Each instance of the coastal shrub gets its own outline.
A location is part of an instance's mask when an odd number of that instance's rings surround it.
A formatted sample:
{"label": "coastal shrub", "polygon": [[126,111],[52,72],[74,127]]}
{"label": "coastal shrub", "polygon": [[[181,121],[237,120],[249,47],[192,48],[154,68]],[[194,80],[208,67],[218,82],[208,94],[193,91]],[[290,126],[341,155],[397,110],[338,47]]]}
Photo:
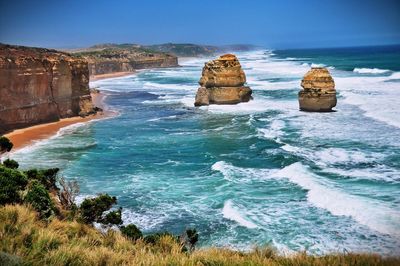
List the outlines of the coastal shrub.
{"label": "coastal shrub", "polygon": [[60,183],[61,188],[59,189],[57,194],[61,204],[65,209],[69,210],[76,209],[75,201],[76,197],[79,193],[80,189],[77,181],[75,180],[68,181],[63,177],[62,176],[59,180],[59,185]]}
{"label": "coastal shrub", "polygon": [[195,249],[195,245],[197,244],[199,237],[199,235],[196,229],[188,229],[185,231],[184,238],[184,242],[185,246],[190,250],[188,251],[192,251]]}
{"label": "coastal shrub", "polygon": [[3,136],[1,136],[0,139],[0,154],[11,151],[12,147],[13,147],[13,143],[7,138]]}
{"label": "coastal shrub", "polygon": [[139,239],[142,238],[143,234],[137,226],[133,224],[130,224],[126,226],[121,226],[120,229],[121,233],[126,237],[134,241]]}
{"label": "coastal shrub", "polygon": [[[73,221],[61,220],[55,218],[49,223],[44,223],[39,220],[35,212],[25,205],[8,205],[0,207],[0,265],[9,265],[5,263],[10,261],[26,265],[80,265],[84,266],[97,265],[217,265],[221,266],[236,265],[269,265],[273,266],[277,265],[298,266],[302,265],[319,266],[325,265],[336,266],[373,266],[381,265],[394,266],[400,265],[400,256],[383,256],[371,254],[337,253],[315,256],[304,252],[285,255],[277,253],[271,256],[271,250],[261,248],[244,252],[225,248],[204,248],[196,250],[191,253],[184,253],[180,251],[181,245],[167,237],[163,238],[157,245],[149,245],[142,241],[131,242],[119,232],[115,231],[111,233],[102,233],[93,227]],[[11,226],[14,230],[8,230]],[[29,242],[26,246],[23,242]]]}
{"label": "coastal shrub", "polygon": [[21,258],[15,255],[13,255],[0,251],[0,265],[9,266],[13,266],[22,265],[22,261]]}
{"label": "coastal shrub", "polygon": [[14,160],[11,159],[7,159],[3,161],[3,165],[8,168],[13,169],[17,169],[19,166],[18,162]]}
{"label": "coastal shrub", "polygon": [[84,223],[89,224],[93,223],[94,222],[102,222],[102,217],[104,212],[109,210],[117,201],[116,197],[112,197],[107,194],[100,194],[100,195],[94,198],[86,198],[82,203],[79,208],[81,219]]}
{"label": "coastal shrub", "polygon": [[30,183],[28,191],[25,197],[25,201],[26,203],[30,203],[35,210],[38,211],[40,217],[42,218],[46,218],[50,217],[53,213],[53,205],[48,191],[45,186],[38,181],[36,180],[35,180]]}
{"label": "coastal shrub", "polygon": [[42,170],[35,169],[31,169],[25,172],[29,180],[37,180],[49,190],[56,190],[58,189],[56,185],[57,175],[59,171],[59,168],[51,168]]}
{"label": "coastal shrub", "polygon": [[122,218],[122,208],[120,207],[119,209],[115,211],[111,211],[107,213],[104,217],[105,218],[101,218],[100,222],[103,224],[108,225],[120,225],[123,223]]}
{"label": "coastal shrub", "polygon": [[156,233],[148,235],[147,234],[144,238],[145,243],[154,245],[158,243],[159,242],[161,238],[165,237],[169,237],[175,241],[176,243],[180,243],[179,238],[179,236],[176,236],[172,234],[169,232],[163,232],[159,233]]}
{"label": "coastal shrub", "polygon": [[27,178],[24,174],[17,170],[5,167],[0,164],[0,204],[2,205],[12,203],[17,203],[21,202],[21,197],[19,192],[25,188],[28,182]]}

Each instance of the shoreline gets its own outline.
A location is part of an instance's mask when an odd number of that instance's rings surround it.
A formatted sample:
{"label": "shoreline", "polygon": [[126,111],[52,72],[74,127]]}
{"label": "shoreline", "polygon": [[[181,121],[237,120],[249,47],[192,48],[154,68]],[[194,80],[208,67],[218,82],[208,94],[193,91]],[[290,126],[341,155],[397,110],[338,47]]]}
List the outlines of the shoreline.
{"label": "shoreline", "polygon": [[90,81],[96,81],[105,79],[121,77],[126,76],[132,75],[136,73],[137,72],[115,72],[111,73],[95,75],[90,76]]}
{"label": "shoreline", "polygon": [[[93,120],[102,119],[115,116],[117,113],[109,110],[104,110],[96,114],[85,117],[75,116],[76,117],[64,118],[60,119],[59,121],[36,125],[20,129],[17,129],[4,135],[6,137],[14,144],[13,151],[15,151],[30,145],[37,141],[43,140],[55,135],[62,128],[78,123],[88,122]],[[106,95],[100,92],[98,93],[91,93],[92,99],[93,104],[98,107],[103,109],[105,107],[104,100]]]}

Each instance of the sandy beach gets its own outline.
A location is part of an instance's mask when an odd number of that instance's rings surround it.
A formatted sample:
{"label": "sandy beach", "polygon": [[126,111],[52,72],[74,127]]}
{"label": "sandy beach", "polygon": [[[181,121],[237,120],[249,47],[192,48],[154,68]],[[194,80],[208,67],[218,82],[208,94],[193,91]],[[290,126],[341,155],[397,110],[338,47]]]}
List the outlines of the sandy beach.
{"label": "sandy beach", "polygon": [[[77,123],[86,122],[96,119],[101,119],[109,117],[114,115],[117,113],[107,110],[103,111],[91,116],[83,117],[74,117],[61,119],[60,121],[37,125],[26,128],[20,129],[15,130],[3,136],[8,137],[14,145],[13,150],[19,149],[31,144],[33,142],[38,140],[45,139],[56,134],[61,128]],[[105,95],[100,92],[98,93],[93,93],[91,94],[94,105],[103,109],[104,109],[104,101]]]}
{"label": "sandy beach", "polygon": [[103,79],[112,78],[121,77],[131,75],[135,73],[136,72],[115,72],[113,73],[109,73],[105,74],[95,75],[90,76],[90,81],[94,81]]}

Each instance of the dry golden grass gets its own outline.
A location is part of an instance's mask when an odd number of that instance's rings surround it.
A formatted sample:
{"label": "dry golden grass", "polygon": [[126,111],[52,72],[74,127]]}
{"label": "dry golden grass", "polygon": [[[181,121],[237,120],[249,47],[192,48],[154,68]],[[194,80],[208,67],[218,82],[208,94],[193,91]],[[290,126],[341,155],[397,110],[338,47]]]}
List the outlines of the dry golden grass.
{"label": "dry golden grass", "polygon": [[33,210],[26,206],[18,205],[7,205],[0,208],[0,250],[4,252],[0,258],[0,266],[5,263],[4,256],[10,256],[14,255],[20,258],[24,265],[152,265],[250,265],[330,265],[334,266],[351,265],[360,265],[364,266],[375,265],[400,265],[400,258],[383,258],[379,255],[365,254],[335,254],[318,257],[300,253],[290,256],[284,256],[278,255],[270,249],[256,249],[251,252],[242,252],[225,249],[211,248],[200,249],[190,254],[182,253],[179,245],[169,237],[164,237],[155,245],[149,245],[140,240],[132,243],[118,232],[112,231],[103,234],[92,227],[73,221],[62,221],[55,219],[48,223],[39,220]]}

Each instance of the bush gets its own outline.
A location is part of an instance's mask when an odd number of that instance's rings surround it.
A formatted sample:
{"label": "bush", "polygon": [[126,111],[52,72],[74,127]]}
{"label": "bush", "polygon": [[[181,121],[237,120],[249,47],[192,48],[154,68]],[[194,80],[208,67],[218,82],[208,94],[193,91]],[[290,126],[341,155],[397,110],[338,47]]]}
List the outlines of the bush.
{"label": "bush", "polygon": [[153,245],[157,244],[162,237],[169,236],[177,242],[175,243],[180,243],[179,238],[179,237],[172,234],[168,232],[163,232],[161,233],[156,233],[148,235],[147,234],[144,238],[144,241],[148,244],[153,244]]}
{"label": "bush", "polygon": [[107,194],[100,194],[100,195],[94,198],[88,198],[83,201],[79,208],[82,221],[87,224],[90,224],[94,222],[102,222],[102,216],[104,212],[109,210],[117,201],[116,197],[112,197]]}
{"label": "bush", "polygon": [[49,169],[41,170],[35,169],[31,169],[25,172],[29,180],[37,180],[49,190],[57,190],[56,182],[58,171],[59,173],[59,168],[51,168]]}
{"label": "bush", "polygon": [[0,138],[0,154],[3,153],[11,151],[11,150],[13,146],[13,145],[9,139],[3,136],[1,137]]}
{"label": "bush", "polygon": [[100,220],[100,221],[102,224],[111,225],[120,225],[123,223],[122,218],[122,210],[121,206],[118,210],[114,211],[112,211],[106,214],[105,217]]}
{"label": "bush", "polygon": [[61,204],[65,209],[70,210],[76,209],[75,199],[76,197],[79,193],[80,189],[77,181],[76,180],[66,181],[64,177],[59,178],[59,183],[61,187],[57,194]]}
{"label": "bush", "polygon": [[9,266],[13,266],[22,265],[22,259],[19,257],[15,255],[10,254],[0,251],[0,265]]}
{"label": "bush", "polygon": [[198,234],[196,229],[187,229],[185,233],[184,239],[183,243],[184,241],[185,246],[187,246],[190,251],[193,251],[195,249],[195,245],[197,244],[199,238],[199,234]]}
{"label": "bush", "polygon": [[51,199],[48,190],[46,190],[45,186],[35,179],[30,185],[30,187],[27,194],[25,198],[25,202],[29,203],[39,212],[39,216],[42,218],[46,218],[50,217],[53,213],[53,207]]}
{"label": "bush", "polygon": [[8,168],[13,169],[17,169],[19,166],[18,162],[14,160],[10,159],[5,159],[7,160],[3,161],[3,165]]}
{"label": "bush", "polygon": [[140,238],[142,238],[143,234],[142,233],[137,227],[137,226],[133,224],[130,224],[126,226],[121,226],[120,230],[123,235],[128,238],[134,241]]}
{"label": "bush", "polygon": [[24,190],[28,182],[27,178],[24,174],[17,170],[11,169],[0,165],[0,203],[1,205],[13,203],[17,203],[21,202],[20,190]]}

